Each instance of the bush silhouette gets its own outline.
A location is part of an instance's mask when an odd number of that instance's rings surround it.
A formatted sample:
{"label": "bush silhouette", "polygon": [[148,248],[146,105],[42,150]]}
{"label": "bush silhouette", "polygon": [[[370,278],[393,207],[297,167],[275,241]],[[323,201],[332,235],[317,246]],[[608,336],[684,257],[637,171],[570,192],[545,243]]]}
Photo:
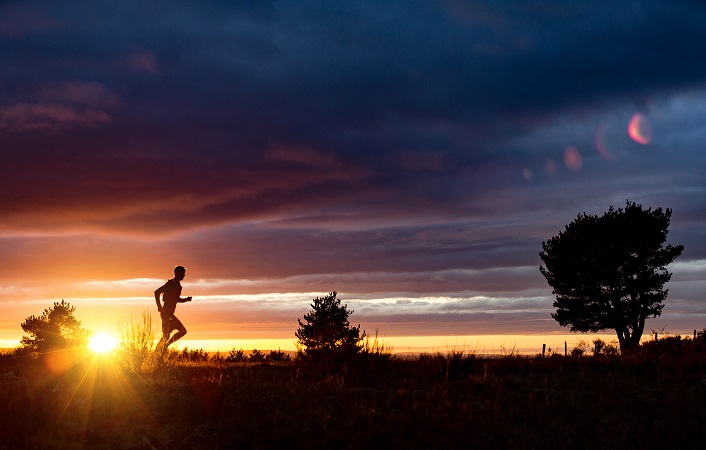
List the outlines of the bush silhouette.
{"label": "bush silhouette", "polygon": [[184,347],[184,348],[181,352],[177,358],[177,362],[196,364],[205,363],[209,361],[209,355],[202,349],[189,349],[188,347]]}
{"label": "bush silhouette", "polygon": [[81,327],[81,322],[75,318],[74,313],[76,308],[63,300],[59,302],[54,302],[53,306],[43,311],[42,315],[38,316],[33,315],[26,318],[20,327],[30,336],[22,336],[21,345],[24,350],[44,353],[55,350],[87,346],[89,331]]}
{"label": "bush silhouette", "polygon": [[311,355],[319,353],[357,353],[361,351],[361,343],[366,333],[360,334],[360,326],[354,327],[349,324],[348,317],[354,312],[348,310],[346,305],[341,305],[341,300],[337,298],[335,290],[324,297],[316,297],[311,305],[312,311],[304,315],[304,322],[298,318],[299,328],[295,333],[298,343],[303,348],[305,353]]}
{"label": "bush silhouette", "polygon": [[347,374],[349,363],[354,363],[355,357],[364,351],[362,341],[366,335],[360,331],[360,326],[355,327],[350,325],[348,318],[353,312],[348,310],[346,305],[342,305],[335,291],[324,297],[316,297],[311,305],[312,311],[304,315],[304,320],[298,319],[299,327],[295,333],[299,350],[297,357],[300,372],[320,377],[328,377],[332,375]]}
{"label": "bush silhouette", "polygon": [[242,348],[237,350],[233,349],[229,352],[229,355],[224,359],[228,363],[232,363],[243,362],[247,360],[245,353]]}
{"label": "bush silhouette", "polygon": [[607,343],[601,339],[597,339],[593,341],[594,347],[593,352],[594,356],[616,356],[620,354],[619,348],[615,346],[615,340],[611,343]]}
{"label": "bush silhouette", "polygon": [[253,362],[264,362],[266,358],[266,356],[264,353],[257,349],[253,349],[250,354],[248,358],[248,361]]}
{"label": "bush silhouette", "polygon": [[276,350],[273,350],[266,356],[266,360],[270,362],[286,362],[291,360],[291,358],[289,354],[281,351],[280,350],[274,351]]}
{"label": "bush silhouette", "polygon": [[589,346],[587,342],[580,340],[574,348],[570,351],[571,356],[579,357],[584,355],[588,349]]}

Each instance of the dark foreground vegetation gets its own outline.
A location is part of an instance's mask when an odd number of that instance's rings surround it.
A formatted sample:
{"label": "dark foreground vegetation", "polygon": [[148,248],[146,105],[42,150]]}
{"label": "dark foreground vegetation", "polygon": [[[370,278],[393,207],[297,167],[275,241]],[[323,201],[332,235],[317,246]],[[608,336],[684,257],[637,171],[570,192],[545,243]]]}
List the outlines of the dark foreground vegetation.
{"label": "dark foreground vegetation", "polygon": [[169,354],[166,359],[136,372],[119,360],[119,353],[98,357],[90,354],[76,364],[73,355],[32,357],[4,356],[0,361],[0,449],[136,449],[395,448],[442,449],[446,448],[583,449],[706,448],[706,345],[700,335],[696,340],[671,338],[645,344],[629,356],[572,356],[487,358],[461,352],[446,354],[423,354],[408,360],[370,349],[345,362],[282,358],[278,363],[266,357],[255,363],[244,357],[238,363],[188,352]]}

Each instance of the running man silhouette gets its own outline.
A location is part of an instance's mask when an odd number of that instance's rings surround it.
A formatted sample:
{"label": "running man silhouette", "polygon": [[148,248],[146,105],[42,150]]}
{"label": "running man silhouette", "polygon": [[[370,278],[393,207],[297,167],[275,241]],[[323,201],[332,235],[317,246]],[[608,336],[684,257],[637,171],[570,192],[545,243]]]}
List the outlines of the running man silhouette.
{"label": "running man silhouette", "polygon": [[[191,301],[192,297],[181,298],[182,287],[180,281],[185,278],[186,268],[182,266],[176,266],[174,269],[174,278],[169,280],[154,292],[157,307],[162,319],[162,337],[157,345],[157,350],[166,351],[169,345],[180,339],[188,332],[182,323],[174,314],[177,304]],[[177,330],[177,333],[170,337],[172,330]],[[161,295],[163,303],[159,301]]]}

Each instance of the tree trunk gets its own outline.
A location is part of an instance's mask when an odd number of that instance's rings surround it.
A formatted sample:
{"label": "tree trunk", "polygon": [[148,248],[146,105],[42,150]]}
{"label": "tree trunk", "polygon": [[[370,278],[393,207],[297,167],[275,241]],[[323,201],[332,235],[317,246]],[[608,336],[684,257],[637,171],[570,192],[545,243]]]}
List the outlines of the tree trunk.
{"label": "tree trunk", "polygon": [[630,346],[630,350],[636,350],[639,346],[642,334],[642,329],[637,329],[639,330],[634,330],[630,340],[631,341]]}
{"label": "tree trunk", "polygon": [[615,328],[617,334],[621,352],[623,354],[628,354],[637,348],[642,334],[639,330],[633,330],[632,335],[627,327],[624,326]]}
{"label": "tree trunk", "polygon": [[[626,327],[623,328],[624,338],[620,343],[621,354],[627,354],[637,349],[640,343],[641,337],[643,333],[645,324],[645,315],[641,313],[633,327],[632,332]],[[620,331],[616,330],[618,333],[620,336]]]}

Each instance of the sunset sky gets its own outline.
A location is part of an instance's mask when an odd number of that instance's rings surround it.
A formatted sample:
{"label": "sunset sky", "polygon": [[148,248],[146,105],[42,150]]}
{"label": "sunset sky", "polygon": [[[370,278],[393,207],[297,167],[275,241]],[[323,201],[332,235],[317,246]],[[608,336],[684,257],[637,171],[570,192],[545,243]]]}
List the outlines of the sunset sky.
{"label": "sunset sky", "polygon": [[195,300],[176,309],[189,331],[182,345],[208,348],[293,348],[294,331],[313,298],[335,290],[354,312],[351,321],[391,342],[395,350],[452,345],[487,348],[557,345],[569,331],[551,318],[553,296],[539,269],[541,245],[581,213],[599,214],[630,199],[647,207],[673,209],[668,243],[685,245],[683,254],[669,269],[674,273],[662,317],[649,320],[645,329],[681,335],[706,328],[706,60],[706,4],[694,1],[529,1],[517,2],[465,1],[132,1],[4,1],[0,5],[0,345],[13,347],[23,334],[19,323],[63,298],[77,307],[76,315],[86,327],[116,329],[138,319],[144,307],[158,320],[152,292],[169,278],[176,264],[188,267],[183,294]]}

